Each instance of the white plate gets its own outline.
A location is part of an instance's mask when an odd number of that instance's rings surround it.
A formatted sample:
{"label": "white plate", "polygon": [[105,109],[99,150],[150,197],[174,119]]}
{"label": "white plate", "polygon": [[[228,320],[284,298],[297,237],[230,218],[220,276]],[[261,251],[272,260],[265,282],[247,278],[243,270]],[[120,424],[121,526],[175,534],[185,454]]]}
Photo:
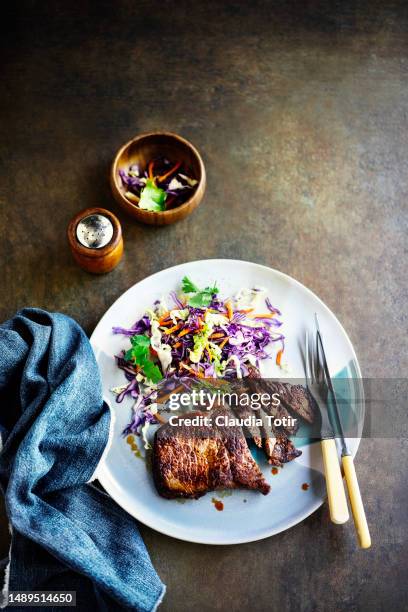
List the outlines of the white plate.
{"label": "white plate", "polygon": [[[325,500],[325,485],[319,444],[303,446],[301,457],[285,466],[276,476],[271,473],[271,468],[261,456],[257,458],[272,489],[268,496],[264,496],[257,492],[235,491],[223,497],[218,493],[210,493],[197,500],[180,501],[163,499],[157,493],[144,460],[134,456],[122,436],[122,431],[130,419],[132,400],[117,404],[110,388],[124,384],[124,375],[116,366],[114,358],[129,342],[126,338],[112,333],[112,326],[131,326],[158,299],[179,287],[182,276],[187,275],[202,287],[217,281],[221,295],[226,297],[235,293],[242,287],[261,286],[265,288],[273,304],[282,311],[283,331],[286,337],[285,358],[291,369],[291,376],[303,377],[301,352],[304,342],[306,328],[312,329],[314,312],[317,313],[325,340],[327,357],[331,374],[346,371],[348,377],[362,378],[353,347],[344,329],[334,315],[321,300],[301,284],[285,274],[264,266],[236,260],[205,260],[179,265],[152,275],[130,288],[112,305],[99,322],[92,336],[91,341],[102,376],[104,397],[110,406],[113,417],[110,444],[97,471],[97,477],[111,497],[130,514],[147,525],[165,534],[188,541],[210,544],[234,544],[258,540],[280,532],[300,522],[316,510]],[[222,512],[217,511],[211,501],[212,497],[223,500],[224,508]],[[354,456],[361,438],[349,439],[350,448]],[[352,392],[362,400],[361,387],[357,383]],[[359,431],[361,436],[363,422],[359,416]],[[302,490],[302,483],[310,484],[308,490]],[[279,372],[271,371],[271,375],[279,376]]]}

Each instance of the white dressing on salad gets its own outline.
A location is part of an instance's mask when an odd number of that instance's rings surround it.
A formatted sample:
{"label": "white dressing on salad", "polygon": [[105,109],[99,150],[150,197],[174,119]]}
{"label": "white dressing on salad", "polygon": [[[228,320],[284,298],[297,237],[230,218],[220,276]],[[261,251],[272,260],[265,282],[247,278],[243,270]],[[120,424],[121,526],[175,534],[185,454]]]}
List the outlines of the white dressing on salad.
{"label": "white dressing on salad", "polygon": [[168,308],[166,299],[163,295],[158,303],[156,312],[150,311],[154,317],[154,318],[163,316],[167,311],[168,313]]}
{"label": "white dressing on salad", "polygon": [[163,372],[165,373],[170,365],[172,360],[171,351],[171,347],[168,345],[162,344],[161,340],[162,336],[159,327],[159,321],[156,319],[151,319],[151,336],[150,343],[153,349],[156,351],[162,367]]}
{"label": "white dressing on salad", "polygon": [[263,288],[255,288],[251,289],[247,288],[241,288],[235,296],[234,299],[234,304],[238,310],[245,309],[254,308],[254,310],[265,308],[263,307],[267,291]]}
{"label": "white dressing on salad", "polygon": [[228,318],[224,315],[206,311],[205,316],[205,320],[207,324],[212,326],[212,328],[215,326],[225,325],[229,322]]}
{"label": "white dressing on salad", "polygon": [[225,368],[228,364],[229,363],[233,363],[236,369],[237,379],[242,379],[241,365],[240,361],[237,356],[233,355],[231,355],[225,362],[221,362],[225,370]]}
{"label": "white dressing on salad", "polygon": [[125,385],[113,387],[109,390],[117,395],[118,395],[124,391],[127,388],[128,384],[127,382]]}
{"label": "white dressing on salad", "polygon": [[141,429],[142,439],[143,439],[144,447],[147,450],[152,448],[152,447],[148,440],[147,435],[150,425],[150,421],[146,420]]}
{"label": "white dressing on salad", "polygon": [[174,309],[170,311],[169,315],[174,325],[178,324],[177,323],[177,320],[186,320],[189,314],[189,310],[187,309]]}

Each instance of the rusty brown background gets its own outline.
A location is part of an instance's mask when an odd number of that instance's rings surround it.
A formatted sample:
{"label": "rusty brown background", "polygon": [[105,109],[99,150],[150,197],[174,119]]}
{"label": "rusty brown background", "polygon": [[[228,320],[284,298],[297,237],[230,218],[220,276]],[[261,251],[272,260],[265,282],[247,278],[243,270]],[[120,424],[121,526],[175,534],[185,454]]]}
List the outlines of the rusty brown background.
{"label": "rusty brown background", "polygon": [[[2,321],[23,306],[37,306],[71,315],[90,333],[103,313],[124,290],[150,273],[188,260],[216,257],[239,258],[269,265],[297,278],[320,296],[343,322],[356,348],[365,376],[406,377],[408,361],[407,317],[408,75],[408,11],[406,2],[292,2],[83,1],[70,3],[22,1],[2,5],[2,77],[0,145],[1,317]],[[231,547],[209,547],[180,542],[140,526],[158,572],[169,587],[162,611],[254,610],[338,611],[407,609],[407,442],[402,440],[364,440],[356,460],[373,539],[373,548],[365,553],[357,549],[352,523],[333,527],[326,506],[291,530],[261,542]],[[208,174],[208,188],[203,203],[191,217],[177,225],[163,228],[143,227],[120,213],[112,199],[107,174],[115,150],[133,135],[153,128],[177,131],[193,141],[203,154]],[[81,208],[97,205],[114,210],[123,222],[126,255],[119,267],[107,277],[92,277],[75,266],[67,247],[65,233],[69,219]],[[3,517],[1,549],[7,551],[7,526]]]}

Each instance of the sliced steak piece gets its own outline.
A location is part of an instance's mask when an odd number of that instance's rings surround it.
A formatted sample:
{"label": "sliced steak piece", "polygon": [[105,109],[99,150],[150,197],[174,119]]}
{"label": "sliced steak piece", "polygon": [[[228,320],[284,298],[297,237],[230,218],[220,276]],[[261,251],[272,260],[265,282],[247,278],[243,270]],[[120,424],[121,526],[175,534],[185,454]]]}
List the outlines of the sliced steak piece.
{"label": "sliced steak piece", "polygon": [[282,434],[277,434],[272,447],[273,439],[271,438],[267,439],[265,447],[265,450],[269,456],[268,462],[272,465],[280,467],[285,463],[288,463],[301,455],[302,451],[296,448],[292,442],[283,432]]}
{"label": "sliced steak piece", "polygon": [[[279,394],[281,400],[280,404],[276,406],[272,403],[268,406],[263,406],[264,412],[270,416],[281,419],[285,418],[290,419],[291,415],[287,408],[286,402],[283,401],[283,394],[286,397],[287,392],[281,383],[276,383],[267,379],[258,378],[254,375],[250,378],[246,379],[249,393],[266,393],[271,396],[275,393]],[[296,423],[293,425],[288,425],[283,428],[283,431],[290,435],[294,435],[298,428],[298,424]],[[252,372],[255,370],[253,367]]]}
{"label": "sliced steak piece", "polygon": [[261,419],[263,423],[261,427],[254,426],[246,427],[250,435],[258,447],[263,449],[267,457],[270,464],[276,466],[280,466],[284,463],[291,461],[303,453],[296,449],[294,445],[285,434],[282,428],[276,428],[269,425],[269,421],[266,417],[265,413],[261,410],[255,411],[248,407],[234,407],[234,412],[238,418],[244,418],[251,415]]}
{"label": "sliced steak piece", "polygon": [[[254,424],[244,426],[244,431],[246,431],[248,435],[247,437],[252,438],[255,444],[258,448],[262,448],[262,444],[263,432],[261,428]],[[233,411],[238,418],[244,419],[250,417],[257,417],[259,416],[257,412],[254,412],[251,407],[247,406],[234,406]]]}
{"label": "sliced steak piece", "polygon": [[[314,417],[316,410],[313,399],[307,389],[302,385],[270,380],[261,378],[258,368],[251,366],[248,377],[248,385],[251,389],[254,392],[263,390],[269,394],[278,393],[281,400],[281,412],[273,415],[279,418],[290,415],[290,412],[300,417],[310,424],[314,423]],[[287,429],[287,433],[293,435],[294,431]],[[271,407],[271,412],[276,408]]]}
{"label": "sliced steak piece", "polygon": [[[263,448],[270,464],[276,466],[280,466],[284,463],[291,461],[302,454],[302,451],[296,449],[294,445],[286,435],[295,435],[298,428],[298,423],[292,426],[288,425],[285,427],[276,427],[269,425],[269,421],[265,415],[281,419],[285,418],[289,419],[291,415],[283,401],[283,396],[287,397],[287,388],[282,383],[275,383],[266,379],[262,379],[258,369],[252,366],[249,369],[249,375],[234,386],[234,391],[244,393],[267,393],[271,396],[274,393],[278,393],[281,399],[281,403],[277,406],[272,404],[254,412],[250,407],[234,406],[234,411],[239,417],[253,415],[262,419],[263,423],[261,427],[255,427],[247,428],[256,445]],[[261,445],[259,444],[260,436],[262,441]]]}
{"label": "sliced steak piece", "polygon": [[[282,401],[278,406],[271,405],[263,408],[265,413],[275,418],[282,419],[287,418],[285,419],[290,419],[291,415],[288,411],[284,405]],[[298,424],[296,421],[294,425],[289,425],[283,426],[279,429],[289,435],[295,435],[298,429]]]}
{"label": "sliced steak piece", "polygon": [[[224,426],[219,425],[218,429],[229,454],[231,471],[236,488],[242,488],[258,490],[265,495],[270,492],[270,486],[266,481],[258,465],[254,459],[248,447],[247,442],[241,427],[232,425]],[[225,408],[216,410],[216,415],[233,416],[232,412]]]}
{"label": "sliced steak piece", "polygon": [[276,388],[278,393],[285,408],[303,419],[310,424],[314,422],[315,409],[313,401],[307,389],[303,386],[299,384],[294,385],[289,383],[275,382],[270,384]]}
{"label": "sliced steak piece", "polygon": [[263,438],[263,448],[270,464],[276,466],[280,466],[283,464],[291,461],[302,454],[302,451],[296,449],[294,445],[286,435],[282,428],[270,426],[268,420],[262,412],[261,410],[259,415],[263,421],[263,426],[262,430]]}
{"label": "sliced steak piece", "polygon": [[[217,489],[238,488],[257,490],[264,494],[269,493],[270,487],[252,456],[241,428],[236,426],[214,426],[217,415],[231,416],[229,409],[221,408],[208,413],[191,413],[179,418],[180,424],[176,426],[164,425],[157,430],[154,441],[153,454],[153,474],[156,487],[160,495],[167,498],[199,498],[207,492]],[[212,417],[213,427],[206,426],[196,427],[184,425],[183,420],[198,415]]]}

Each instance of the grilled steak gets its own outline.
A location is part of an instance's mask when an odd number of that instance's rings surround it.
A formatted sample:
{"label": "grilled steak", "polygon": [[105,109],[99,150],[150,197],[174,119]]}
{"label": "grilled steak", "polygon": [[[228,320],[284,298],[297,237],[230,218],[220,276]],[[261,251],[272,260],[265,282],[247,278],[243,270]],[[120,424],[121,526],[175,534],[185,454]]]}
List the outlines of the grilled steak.
{"label": "grilled steak", "polygon": [[[272,381],[262,378],[258,369],[252,366],[246,379],[240,380],[236,389],[242,393],[267,393],[271,396],[277,392],[281,401],[279,406],[272,405],[263,406],[257,415],[263,419],[263,427],[247,428],[249,433],[257,446],[263,448],[271,465],[279,466],[294,459],[302,454],[294,445],[287,436],[295,434],[298,428],[297,422],[294,426],[270,427],[262,412],[278,419],[290,417],[293,413],[309,423],[314,422],[314,408],[313,401],[306,388],[301,385],[294,385],[286,382]],[[238,416],[246,416],[253,411],[249,408],[239,406],[233,408]]]}
{"label": "grilled steak", "polygon": [[314,409],[313,401],[307,389],[299,384],[294,385],[287,383],[274,383],[278,389],[277,390],[281,398],[282,403],[286,406],[286,408],[302,418],[309,424],[313,423],[315,410]]}
{"label": "grilled steak", "polygon": [[284,434],[277,434],[277,438],[269,438],[265,439],[265,452],[270,457],[268,461],[270,465],[281,467],[284,463],[288,463],[301,455],[303,451],[297,450],[291,440]]}
{"label": "grilled steak", "polygon": [[[259,427],[255,425],[246,426],[245,429],[250,437],[259,448],[263,448],[270,464],[281,467],[283,463],[291,461],[302,454],[301,450],[297,450],[281,428],[271,427],[261,409],[260,410],[255,413],[257,418],[262,419],[263,424]],[[254,412],[250,407],[244,406],[237,406],[233,408],[235,414],[240,418],[245,418],[249,416],[254,416]]]}
{"label": "grilled steak", "polygon": [[154,441],[153,454],[153,474],[156,487],[160,495],[167,498],[199,498],[210,490],[240,488],[256,490],[266,495],[271,489],[251,454],[241,428],[237,426],[216,426],[214,422],[217,415],[231,415],[228,409],[222,408],[211,411],[210,415],[213,421],[213,426],[192,426],[184,424],[185,419],[194,416],[209,416],[209,413],[191,413],[179,418],[179,423],[176,427],[169,424],[164,425],[157,430]]}
{"label": "grilled steak", "polygon": [[[258,448],[262,448],[262,438],[266,436],[262,428],[252,423],[245,426],[244,429],[247,433],[249,438],[252,438],[255,444]],[[237,417],[243,419],[254,416],[254,411],[248,406],[234,406],[233,410]]]}
{"label": "grilled steak", "polygon": [[[259,370],[252,366],[247,380],[248,387],[254,392],[260,392],[264,391],[270,394],[277,393],[281,399],[281,403],[276,412],[276,407],[271,406],[271,413],[278,418],[289,415],[293,413],[305,420],[309,424],[313,423],[315,411],[313,400],[308,391],[305,387],[299,384],[294,384],[272,380],[262,379]],[[296,433],[287,430],[287,433]]]}

